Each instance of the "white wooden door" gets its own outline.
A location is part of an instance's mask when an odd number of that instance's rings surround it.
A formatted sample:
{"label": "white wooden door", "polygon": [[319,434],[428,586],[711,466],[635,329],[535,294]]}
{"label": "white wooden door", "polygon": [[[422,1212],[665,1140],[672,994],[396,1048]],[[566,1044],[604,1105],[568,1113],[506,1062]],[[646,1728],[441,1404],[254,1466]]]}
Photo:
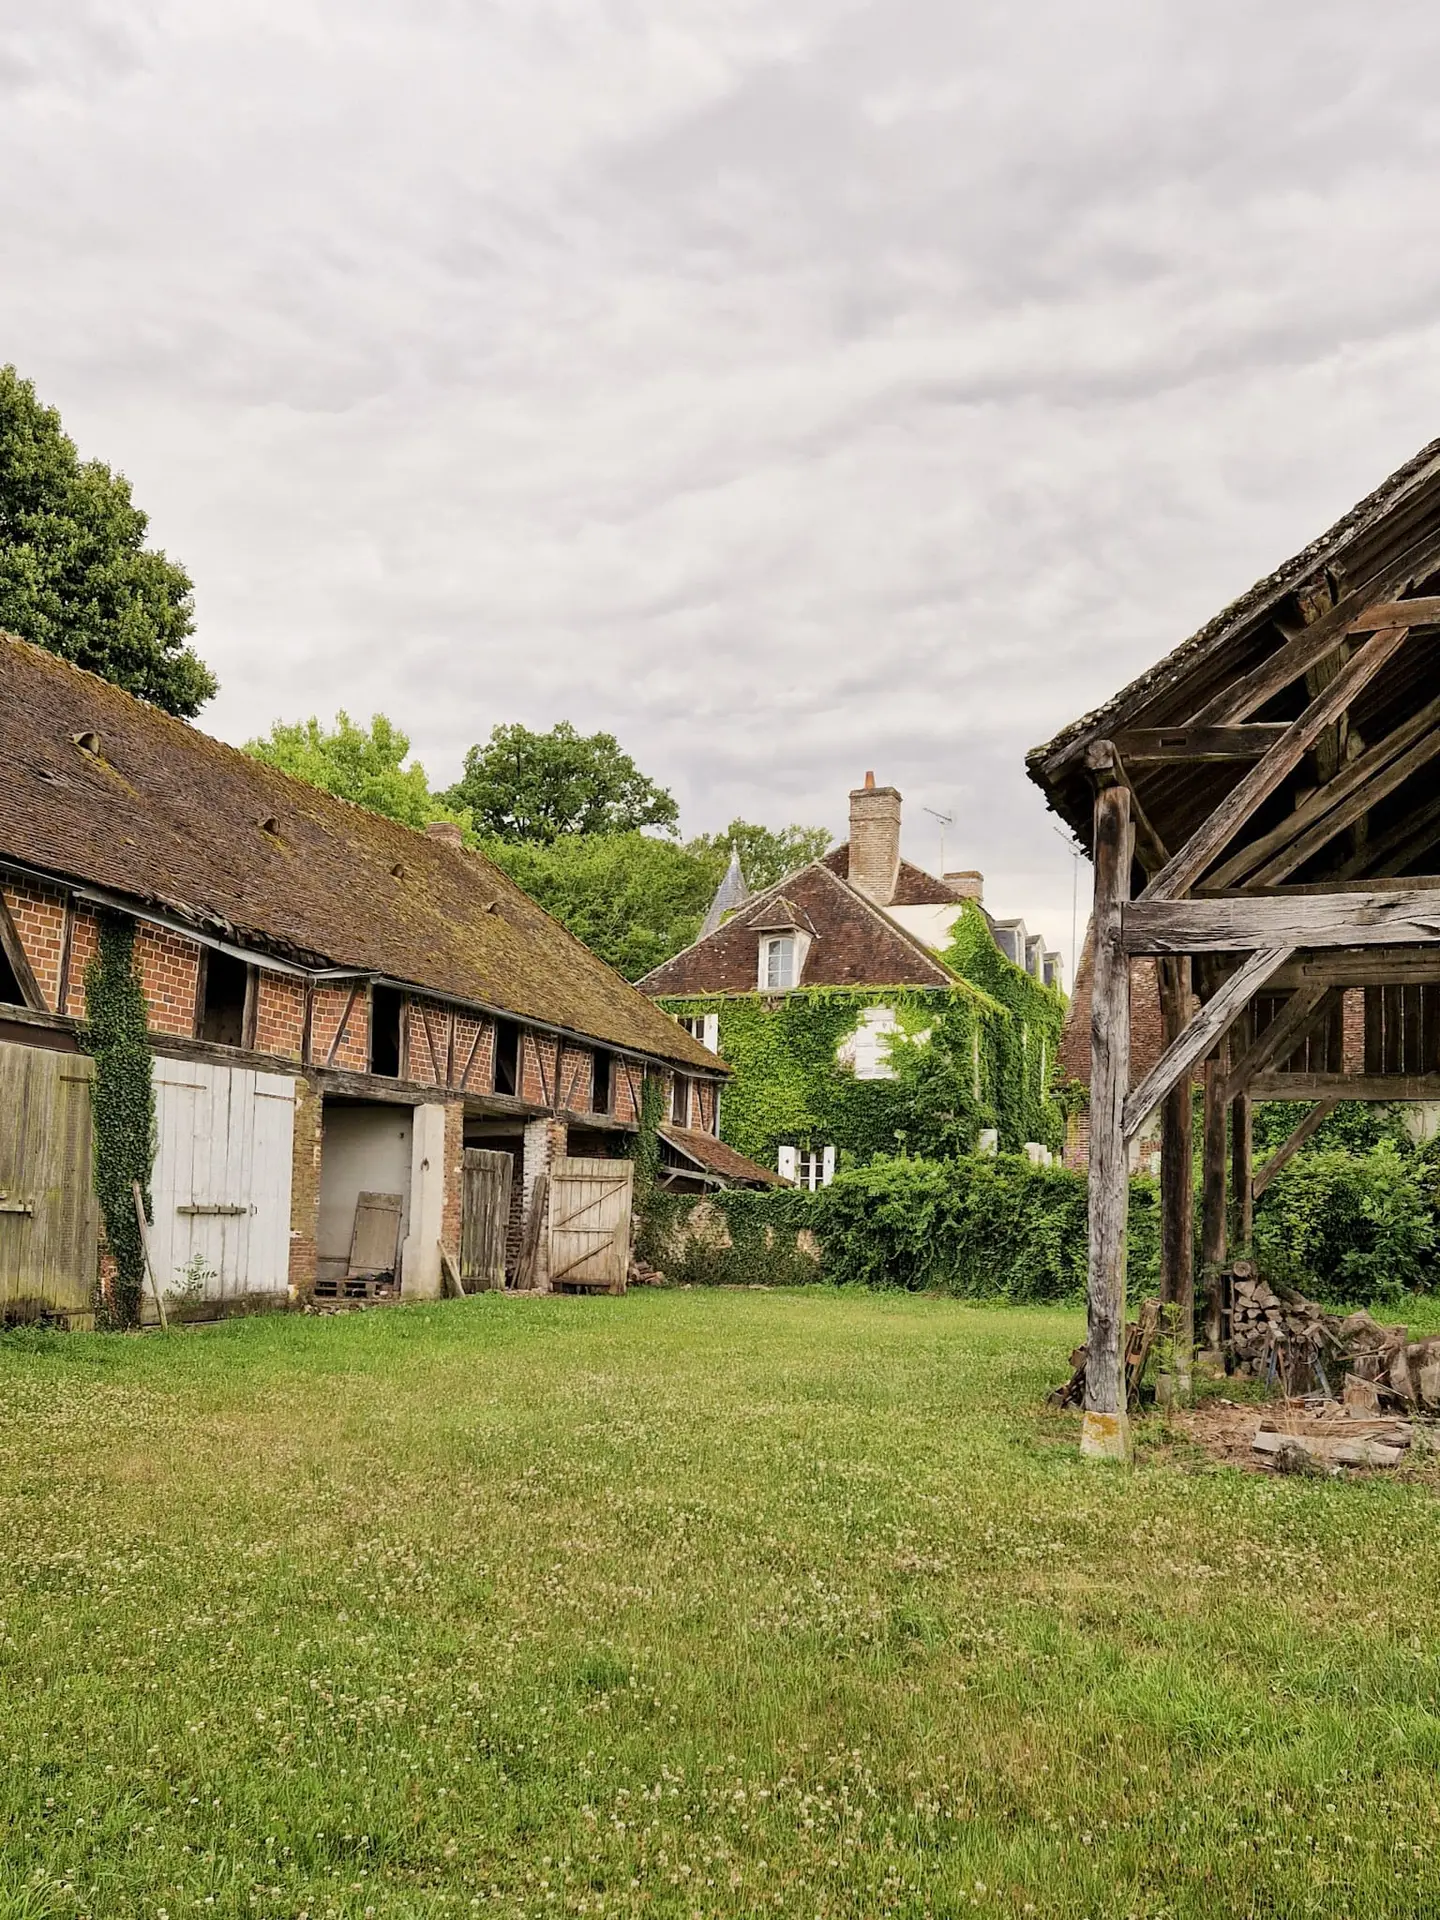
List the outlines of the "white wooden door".
{"label": "white wooden door", "polygon": [[580,1287],[624,1293],[627,1279],[634,1167],[629,1160],[570,1157],[556,1159],[552,1166],[549,1205],[550,1283],[557,1288]]}
{"label": "white wooden door", "polygon": [[188,1274],[203,1278],[203,1297],[219,1302],[256,1294],[284,1295],[288,1289],[294,1094],[292,1078],[245,1069],[156,1058],[154,1075],[157,1113],[157,1157],[152,1180],[153,1210],[152,1255],[161,1291],[184,1290]]}

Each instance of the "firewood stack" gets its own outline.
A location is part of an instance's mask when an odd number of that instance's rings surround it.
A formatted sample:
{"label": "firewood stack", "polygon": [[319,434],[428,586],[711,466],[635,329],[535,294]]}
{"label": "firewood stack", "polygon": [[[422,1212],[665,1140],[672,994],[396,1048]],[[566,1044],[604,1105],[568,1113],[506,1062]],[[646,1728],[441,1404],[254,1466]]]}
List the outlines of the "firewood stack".
{"label": "firewood stack", "polygon": [[1341,1321],[1290,1287],[1266,1282],[1249,1262],[1238,1262],[1222,1278],[1229,1336],[1225,1346],[1229,1370],[1240,1378],[1255,1378],[1280,1385],[1288,1393],[1322,1390],[1337,1393],[1348,1364],[1349,1342],[1340,1334]]}

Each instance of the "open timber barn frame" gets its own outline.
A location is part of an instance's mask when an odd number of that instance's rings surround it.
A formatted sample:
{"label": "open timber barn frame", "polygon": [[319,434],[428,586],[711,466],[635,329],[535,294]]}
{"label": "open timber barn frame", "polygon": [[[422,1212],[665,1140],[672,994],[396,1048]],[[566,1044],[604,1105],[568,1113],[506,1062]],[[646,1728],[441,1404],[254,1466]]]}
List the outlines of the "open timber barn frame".
{"label": "open timber barn frame", "polygon": [[[1208,1347],[1220,1345],[1219,1279],[1229,1243],[1248,1244],[1257,1194],[1339,1100],[1440,1101],[1440,442],[1433,442],[1317,540],[1123,691],[1028,755],[1028,771],[1093,857],[1088,1349],[1082,1452],[1124,1458],[1129,1447],[1122,1368],[1129,1149],[1147,1118],[1161,1108],[1161,1296],[1175,1324],[1178,1376],[1187,1380],[1195,1335],[1191,1085],[1198,1069],[1204,1085],[1200,1246]],[[1165,1049],[1139,1085],[1130,1085],[1130,958],[1156,958]],[[1313,1100],[1301,1125],[1258,1172],[1251,1161],[1251,1101]],[[1348,989],[1364,993],[1364,1062],[1345,1065],[1342,1003]]]}

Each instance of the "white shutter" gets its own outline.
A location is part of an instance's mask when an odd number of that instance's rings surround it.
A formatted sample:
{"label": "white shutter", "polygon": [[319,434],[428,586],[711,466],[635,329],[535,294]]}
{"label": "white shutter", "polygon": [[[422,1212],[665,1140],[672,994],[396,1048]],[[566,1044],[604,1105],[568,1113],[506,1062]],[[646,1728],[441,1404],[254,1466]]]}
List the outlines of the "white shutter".
{"label": "white shutter", "polygon": [[706,1013],[703,1017],[703,1031],[702,1042],[705,1047],[713,1053],[718,1053],[718,1013]]}
{"label": "white shutter", "polygon": [[777,1154],[777,1169],[781,1178],[793,1183],[797,1180],[797,1148],[793,1146],[779,1146]]}
{"label": "white shutter", "polygon": [[828,1186],[834,1178],[836,1159],[836,1149],[832,1144],[823,1148],[822,1171],[822,1185]]}

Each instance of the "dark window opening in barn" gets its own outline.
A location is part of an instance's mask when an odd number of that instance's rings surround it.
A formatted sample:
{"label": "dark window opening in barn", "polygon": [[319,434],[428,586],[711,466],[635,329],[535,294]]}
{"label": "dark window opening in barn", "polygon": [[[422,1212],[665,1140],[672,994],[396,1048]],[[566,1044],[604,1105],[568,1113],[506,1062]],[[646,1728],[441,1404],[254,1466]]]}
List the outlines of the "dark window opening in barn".
{"label": "dark window opening in barn", "polygon": [[673,1124],[683,1128],[688,1128],[690,1124],[690,1104],[691,1082],[686,1076],[676,1074],[673,1079],[671,1105],[671,1119]]}
{"label": "dark window opening in barn", "polygon": [[387,1077],[399,1077],[401,1070],[401,1029],[403,996],[397,989],[376,984],[372,990],[370,1038],[370,1072]]}
{"label": "dark window opening in barn", "polygon": [[612,1056],[607,1052],[597,1050],[594,1057],[593,1081],[591,1111],[606,1115],[612,1111],[613,1091],[613,1077]]}
{"label": "dark window opening in barn", "polygon": [[14,969],[4,950],[0,947],[0,1003],[25,1007],[26,1001]]}
{"label": "dark window opening in barn", "polygon": [[245,1026],[251,970],[243,960],[212,949],[204,958],[204,978],[199,1038],[217,1044],[237,1048],[245,1045]]}
{"label": "dark window opening in barn", "polygon": [[520,1028],[514,1022],[502,1019],[496,1021],[494,1068],[494,1089],[499,1094],[516,1095],[519,1091]]}

